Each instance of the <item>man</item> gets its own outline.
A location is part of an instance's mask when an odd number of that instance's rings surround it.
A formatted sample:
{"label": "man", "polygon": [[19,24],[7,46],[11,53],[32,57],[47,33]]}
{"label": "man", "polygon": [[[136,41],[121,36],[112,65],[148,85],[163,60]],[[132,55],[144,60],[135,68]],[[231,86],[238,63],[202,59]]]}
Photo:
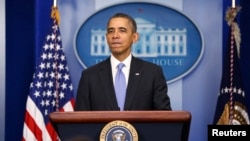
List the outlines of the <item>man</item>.
{"label": "man", "polygon": [[[155,64],[148,62],[142,60],[133,56],[131,52],[132,44],[138,40],[139,36],[136,23],[133,18],[126,14],[122,13],[117,13],[109,19],[107,26],[107,30],[106,34],[107,42],[111,51],[110,57],[103,61],[83,71],[79,84],[77,93],[75,109],[76,111],[87,110],[95,111],[106,110],[171,110],[170,99],[167,94],[168,88],[161,67]],[[118,100],[122,95],[115,95],[124,88],[120,88],[115,92],[116,81],[115,79],[117,71],[117,65],[122,62],[125,65],[122,69],[122,73],[124,73],[126,81],[124,85],[126,90],[124,93],[123,103],[119,106],[120,102]]]}

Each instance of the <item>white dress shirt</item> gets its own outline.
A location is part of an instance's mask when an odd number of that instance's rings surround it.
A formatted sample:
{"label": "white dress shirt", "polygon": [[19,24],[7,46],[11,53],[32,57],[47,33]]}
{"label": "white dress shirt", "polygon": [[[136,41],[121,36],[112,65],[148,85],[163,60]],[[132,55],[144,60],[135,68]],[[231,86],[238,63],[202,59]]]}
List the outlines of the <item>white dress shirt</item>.
{"label": "white dress shirt", "polygon": [[118,60],[111,54],[111,58],[110,58],[112,70],[113,82],[114,85],[115,83],[115,77],[118,69],[117,67],[119,63],[123,63],[125,65],[122,69],[123,72],[125,76],[126,82],[127,85],[128,83],[128,79],[129,75],[130,67],[132,56],[132,54],[131,54],[122,62],[121,62]]}

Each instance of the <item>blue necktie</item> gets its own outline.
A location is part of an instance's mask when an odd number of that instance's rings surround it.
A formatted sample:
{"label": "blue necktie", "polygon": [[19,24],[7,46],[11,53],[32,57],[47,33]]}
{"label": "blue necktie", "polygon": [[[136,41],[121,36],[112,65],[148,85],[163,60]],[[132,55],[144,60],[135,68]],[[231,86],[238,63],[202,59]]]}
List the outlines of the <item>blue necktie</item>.
{"label": "blue necktie", "polygon": [[126,92],[126,82],[124,72],[123,74],[122,69],[125,65],[122,63],[121,63],[117,66],[118,68],[117,73],[115,79],[115,91],[118,104],[118,105],[121,111],[122,110],[123,110],[125,100]]}

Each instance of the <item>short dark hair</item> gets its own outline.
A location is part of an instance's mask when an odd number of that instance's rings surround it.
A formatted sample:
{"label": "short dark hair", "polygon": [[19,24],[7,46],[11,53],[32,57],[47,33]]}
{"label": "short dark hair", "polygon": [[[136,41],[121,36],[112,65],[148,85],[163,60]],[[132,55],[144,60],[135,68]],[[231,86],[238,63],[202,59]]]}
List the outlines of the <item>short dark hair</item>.
{"label": "short dark hair", "polygon": [[110,18],[108,21],[107,25],[107,29],[108,28],[110,21],[112,18],[119,18],[120,17],[128,19],[132,26],[132,30],[134,33],[137,32],[137,25],[135,21],[132,17],[127,14],[123,13],[117,13],[115,14],[111,17]]}

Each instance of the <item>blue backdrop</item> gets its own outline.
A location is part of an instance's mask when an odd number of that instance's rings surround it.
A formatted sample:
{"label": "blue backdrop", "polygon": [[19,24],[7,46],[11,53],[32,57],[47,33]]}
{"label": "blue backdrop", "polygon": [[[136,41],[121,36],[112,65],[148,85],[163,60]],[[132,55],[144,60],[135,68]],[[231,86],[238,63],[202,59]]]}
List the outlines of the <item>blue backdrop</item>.
{"label": "blue backdrop", "polygon": [[[6,81],[6,87],[5,132],[5,141],[10,141],[22,140],[22,131],[24,118],[24,114],[26,103],[26,99],[29,92],[29,86],[32,79],[32,75],[34,71],[34,67],[36,62],[35,57],[39,52],[35,47],[38,46],[42,46],[48,25],[47,21],[50,16],[50,12],[53,1],[51,0],[47,1],[41,0],[26,0],[25,2],[18,0],[6,0]],[[243,6],[239,16],[239,23],[242,35],[241,60],[241,66],[246,92],[247,98],[250,99],[250,84],[249,80],[250,76],[250,55],[249,57],[250,49],[250,34],[249,36],[250,30],[249,26],[250,24],[250,1],[246,0],[238,0],[237,3]],[[214,107],[217,105],[212,105],[209,109],[205,109],[202,113],[209,117],[209,119],[198,121],[197,113],[190,103],[186,103],[186,109],[191,109],[195,116],[192,121],[192,125],[190,133],[190,141],[206,141],[207,139],[205,128],[207,124],[211,124],[213,119],[212,118],[214,114]],[[227,41],[228,27],[224,19],[224,15],[227,7],[232,5],[230,0],[223,0],[223,7],[218,7],[223,11],[221,17],[223,20],[223,45],[224,49]],[[217,93],[211,93],[211,96],[206,96],[211,102],[207,103],[216,103],[216,99]],[[201,131],[199,124],[204,120]],[[189,0],[189,2],[194,3],[199,0]],[[250,110],[250,100],[248,100],[248,107]]]}

